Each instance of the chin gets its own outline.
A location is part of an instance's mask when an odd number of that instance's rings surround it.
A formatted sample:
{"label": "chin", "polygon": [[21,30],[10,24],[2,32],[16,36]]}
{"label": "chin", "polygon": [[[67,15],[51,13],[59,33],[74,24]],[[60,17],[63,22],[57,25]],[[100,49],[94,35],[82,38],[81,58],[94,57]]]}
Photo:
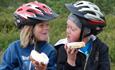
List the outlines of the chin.
{"label": "chin", "polygon": [[48,38],[42,38],[44,39],[40,39],[40,41],[48,41]]}
{"label": "chin", "polygon": [[68,40],[67,38],[68,42],[77,42],[75,40],[68,38]]}
{"label": "chin", "polygon": [[67,38],[68,42],[71,42],[71,39]]}

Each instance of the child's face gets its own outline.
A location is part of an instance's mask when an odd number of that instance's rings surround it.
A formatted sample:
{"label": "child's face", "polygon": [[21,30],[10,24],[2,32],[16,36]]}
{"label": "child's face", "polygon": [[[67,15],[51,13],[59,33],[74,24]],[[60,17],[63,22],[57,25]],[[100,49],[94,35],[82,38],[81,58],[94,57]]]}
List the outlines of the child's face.
{"label": "child's face", "polygon": [[79,40],[81,30],[75,23],[68,19],[67,22],[67,29],[66,27],[67,38],[69,42],[73,42],[78,41],[78,38]]}
{"label": "child's face", "polygon": [[36,24],[36,26],[34,28],[34,34],[35,38],[39,41],[47,41],[48,40],[49,32],[49,26],[48,22],[41,22],[43,23]]}

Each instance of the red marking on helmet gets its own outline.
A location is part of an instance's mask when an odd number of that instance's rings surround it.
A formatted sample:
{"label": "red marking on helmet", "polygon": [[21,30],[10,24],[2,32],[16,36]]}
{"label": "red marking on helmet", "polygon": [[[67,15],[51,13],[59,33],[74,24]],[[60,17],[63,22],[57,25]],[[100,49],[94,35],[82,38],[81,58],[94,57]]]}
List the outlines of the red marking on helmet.
{"label": "red marking on helmet", "polygon": [[93,25],[98,24],[105,24],[105,22],[103,21],[93,20],[89,20],[87,21],[91,24],[95,24]]}
{"label": "red marking on helmet", "polygon": [[38,2],[32,2],[32,4],[37,5],[38,8],[42,9],[45,13],[50,14],[52,14],[52,10],[46,5],[42,3]]}

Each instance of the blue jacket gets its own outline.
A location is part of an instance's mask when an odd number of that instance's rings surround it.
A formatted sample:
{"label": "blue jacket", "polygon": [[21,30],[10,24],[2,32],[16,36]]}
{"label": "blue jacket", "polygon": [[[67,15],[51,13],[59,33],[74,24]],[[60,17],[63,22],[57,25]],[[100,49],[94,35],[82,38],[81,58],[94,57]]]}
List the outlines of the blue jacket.
{"label": "blue jacket", "polygon": [[[33,45],[28,45],[27,48],[24,48],[20,47],[20,41],[18,41],[20,40],[16,41],[10,44],[6,51],[5,52],[2,59],[2,63],[0,65],[0,70],[34,70],[34,67],[30,61],[29,58],[31,51],[32,50],[34,49]],[[42,42],[38,43],[37,47],[39,48],[35,49],[39,52],[44,52],[49,58],[49,62],[47,68],[47,70],[55,70],[56,68],[56,51],[51,45],[46,42]]]}

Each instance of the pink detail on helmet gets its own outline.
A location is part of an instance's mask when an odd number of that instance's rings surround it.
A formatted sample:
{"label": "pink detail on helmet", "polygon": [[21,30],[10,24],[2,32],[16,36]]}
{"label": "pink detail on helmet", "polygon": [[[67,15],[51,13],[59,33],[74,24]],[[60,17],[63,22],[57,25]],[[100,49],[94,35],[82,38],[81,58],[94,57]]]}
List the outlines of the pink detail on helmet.
{"label": "pink detail on helmet", "polygon": [[25,4],[24,4],[15,11],[15,13],[21,16],[26,19],[29,17],[36,17],[36,14],[43,15],[44,15],[44,13],[48,14],[52,14],[52,10],[46,5],[42,3],[35,1],[36,2],[32,2]]}

